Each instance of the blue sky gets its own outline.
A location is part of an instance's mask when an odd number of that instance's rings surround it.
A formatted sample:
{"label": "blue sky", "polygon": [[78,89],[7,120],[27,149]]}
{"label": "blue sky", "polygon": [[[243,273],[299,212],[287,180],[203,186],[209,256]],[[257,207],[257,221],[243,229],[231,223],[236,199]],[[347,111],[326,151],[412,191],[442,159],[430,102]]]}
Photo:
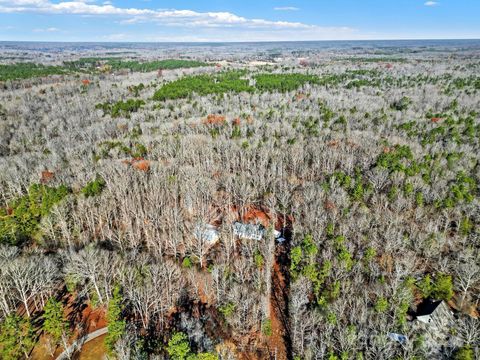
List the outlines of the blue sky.
{"label": "blue sky", "polygon": [[0,0],[0,40],[77,41],[266,41],[291,40],[391,39],[480,38],[480,0],[305,0],[139,0]]}

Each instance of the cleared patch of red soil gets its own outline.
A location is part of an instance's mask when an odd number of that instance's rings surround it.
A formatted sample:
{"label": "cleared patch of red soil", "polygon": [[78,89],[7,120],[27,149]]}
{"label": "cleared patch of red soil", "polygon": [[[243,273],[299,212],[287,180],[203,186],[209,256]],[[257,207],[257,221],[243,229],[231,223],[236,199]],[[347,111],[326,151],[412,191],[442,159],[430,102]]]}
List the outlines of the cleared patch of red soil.
{"label": "cleared patch of red soil", "polygon": [[236,216],[238,220],[244,223],[256,224],[260,224],[267,228],[272,225],[273,225],[276,230],[280,230],[283,228],[289,228],[293,221],[293,217],[289,216],[284,217],[279,214],[272,214],[271,212],[264,208],[252,205],[250,205],[240,209],[232,206],[232,212],[239,214]]}
{"label": "cleared patch of red soil", "polygon": [[331,201],[330,200],[326,200],[324,203],[324,209],[328,211],[334,210],[336,209],[336,205]]}
{"label": "cleared patch of red soil", "polygon": [[134,161],[132,162],[132,166],[136,169],[144,172],[148,172],[150,169],[150,162],[147,160],[137,160],[139,161]]}
{"label": "cleared patch of red soil", "polygon": [[226,117],[221,115],[213,114],[209,114],[206,119],[203,120],[203,124],[210,125],[221,125],[225,123],[226,121]]}
{"label": "cleared patch of red soil", "polygon": [[[67,294],[61,298],[65,310],[64,315],[69,322],[72,335],[68,342],[71,343],[77,339],[87,334],[104,327],[107,326],[106,319],[106,313],[104,308],[98,308],[94,309],[90,304],[77,301],[71,294]],[[63,352],[63,348],[60,346],[55,349],[54,356],[51,356],[48,347],[48,337],[42,334],[30,355],[30,359],[43,360],[47,360],[54,359]]]}
{"label": "cleared patch of red soil", "polygon": [[267,341],[269,353],[271,358],[282,360],[289,360],[293,358],[289,322],[289,272],[288,241],[277,246],[272,273],[272,289],[270,301],[270,318],[272,330],[272,335],[268,337]]}
{"label": "cleared patch of red soil", "polygon": [[46,170],[41,172],[41,177],[40,182],[43,184],[45,184],[52,180],[54,177],[54,173],[50,171]]}
{"label": "cleared patch of red soil", "polygon": [[149,171],[151,166],[151,162],[142,158],[133,158],[135,159],[127,160],[122,160],[122,163],[126,164],[131,166],[137,170],[145,172]]}

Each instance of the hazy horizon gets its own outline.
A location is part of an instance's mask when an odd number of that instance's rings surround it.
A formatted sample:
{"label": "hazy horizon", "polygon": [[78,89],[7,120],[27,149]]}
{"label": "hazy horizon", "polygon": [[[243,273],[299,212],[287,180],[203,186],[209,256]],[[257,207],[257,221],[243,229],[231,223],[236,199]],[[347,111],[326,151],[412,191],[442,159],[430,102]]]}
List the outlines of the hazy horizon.
{"label": "hazy horizon", "polygon": [[0,0],[0,40],[12,41],[89,42],[93,40],[103,42],[244,42],[363,40],[480,39],[480,26],[476,16],[480,11],[480,3],[466,0],[440,0],[436,1],[414,0],[397,1],[365,0],[360,2],[354,0],[322,1],[292,0],[288,1],[272,0],[257,1],[247,0],[240,3],[232,1],[217,1],[201,2],[190,0],[139,1],[125,0],[102,1],[98,0]]}

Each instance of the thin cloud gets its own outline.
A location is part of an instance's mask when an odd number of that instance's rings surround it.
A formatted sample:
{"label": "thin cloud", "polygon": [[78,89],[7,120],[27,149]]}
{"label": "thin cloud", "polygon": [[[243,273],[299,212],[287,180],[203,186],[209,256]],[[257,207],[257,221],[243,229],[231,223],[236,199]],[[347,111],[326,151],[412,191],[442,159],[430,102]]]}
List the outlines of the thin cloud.
{"label": "thin cloud", "polygon": [[61,30],[59,29],[54,27],[51,27],[47,28],[37,28],[32,31],[34,32],[57,32]]}
{"label": "thin cloud", "polygon": [[317,40],[350,39],[362,37],[356,29],[343,26],[332,26],[326,27],[298,22],[269,20],[260,18],[248,18],[229,12],[201,12],[185,9],[157,9],[128,7],[119,7],[108,3],[92,2],[92,0],[74,0],[57,2],[53,0],[0,0],[0,13],[21,13],[56,14],[85,17],[107,17],[116,23],[129,27],[129,30],[111,34],[99,34],[99,36],[106,36],[108,40],[119,39],[145,39],[145,34],[140,34],[135,25],[142,23],[152,23],[162,28],[162,32],[169,41],[177,41],[182,37],[188,36],[187,32],[191,32],[194,39],[206,39],[223,41],[235,39],[235,41],[249,41],[254,40],[265,41],[288,40]]}
{"label": "thin cloud", "polygon": [[128,18],[124,21],[132,23],[151,21],[163,23],[167,25],[219,27],[223,26],[227,27],[238,26],[249,28],[262,27],[293,29],[310,28],[315,26],[298,22],[276,21],[261,19],[251,19],[236,15],[229,12],[199,12],[191,10],[158,10],[135,8],[127,8],[117,7],[108,3],[100,5],[78,0],[55,3],[48,0],[0,0],[0,13],[31,13],[54,14],[89,15],[99,15],[118,16]]}
{"label": "thin cloud", "polygon": [[277,11],[296,11],[301,10],[297,7],[289,6],[285,6],[281,7],[274,7],[274,10]]}
{"label": "thin cloud", "polygon": [[438,2],[434,1],[427,1],[423,4],[426,6],[433,7],[433,6],[437,6],[438,4]]}

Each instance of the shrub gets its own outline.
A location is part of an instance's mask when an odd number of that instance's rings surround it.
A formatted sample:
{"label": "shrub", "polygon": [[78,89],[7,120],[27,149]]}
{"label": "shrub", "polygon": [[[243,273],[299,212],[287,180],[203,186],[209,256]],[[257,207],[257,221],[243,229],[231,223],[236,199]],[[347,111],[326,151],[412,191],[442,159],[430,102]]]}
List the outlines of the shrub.
{"label": "shrub", "polygon": [[261,330],[262,332],[265,336],[271,336],[272,334],[272,327],[271,320],[269,319],[267,319],[262,322]]}
{"label": "shrub", "polygon": [[257,250],[256,249],[254,256],[254,261],[257,268],[262,268],[264,264],[264,258],[261,253]]}
{"label": "shrub", "polygon": [[388,308],[389,304],[387,299],[383,297],[380,297],[375,304],[375,306],[374,307],[376,312],[381,313],[382,313],[388,310]]}
{"label": "shrub", "polygon": [[86,184],[84,188],[81,191],[82,195],[83,193],[85,197],[91,197],[99,195],[103,190],[106,184],[103,178],[97,175],[97,177],[92,181]]}
{"label": "shrub", "polygon": [[470,345],[466,345],[458,349],[454,356],[454,360],[474,360],[475,358],[475,354],[471,346]]}
{"label": "shrub", "polygon": [[407,97],[402,97],[400,100],[396,101],[392,104],[392,108],[398,111],[402,111],[407,110],[411,103],[411,99]]}
{"label": "shrub", "polygon": [[236,308],[236,304],[232,302],[230,302],[226,304],[219,307],[219,311],[223,314],[224,317],[228,317],[232,315],[234,312]]}
{"label": "shrub", "polygon": [[185,268],[191,268],[192,266],[192,262],[190,258],[191,257],[185,257],[182,262],[182,266]]}

